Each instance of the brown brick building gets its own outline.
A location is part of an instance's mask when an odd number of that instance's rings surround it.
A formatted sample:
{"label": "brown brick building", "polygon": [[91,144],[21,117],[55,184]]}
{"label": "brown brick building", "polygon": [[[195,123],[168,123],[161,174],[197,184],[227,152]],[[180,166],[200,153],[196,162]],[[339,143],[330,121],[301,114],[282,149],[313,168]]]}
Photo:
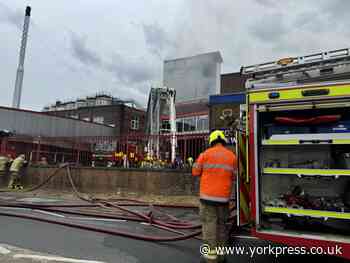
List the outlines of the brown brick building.
{"label": "brown brick building", "polygon": [[119,100],[108,95],[98,95],[94,97],[88,97],[83,99],[79,99],[75,101],[63,102],[58,101],[53,105],[44,108],[44,110],[47,114],[77,119],[108,125],[115,128],[115,136],[132,135],[140,135],[144,134],[145,124],[145,111],[136,107],[136,106],[131,103]]}
{"label": "brown brick building", "polygon": [[242,76],[241,76],[240,72],[236,72],[234,73],[222,74],[221,77],[221,94],[226,94],[230,93],[243,92],[245,91],[245,85],[246,77]]}

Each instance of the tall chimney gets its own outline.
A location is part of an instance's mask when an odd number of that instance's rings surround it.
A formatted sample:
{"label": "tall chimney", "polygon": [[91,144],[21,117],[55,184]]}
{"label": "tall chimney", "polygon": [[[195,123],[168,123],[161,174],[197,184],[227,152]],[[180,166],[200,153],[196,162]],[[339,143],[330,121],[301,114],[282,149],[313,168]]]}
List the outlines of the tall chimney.
{"label": "tall chimney", "polygon": [[20,108],[22,89],[24,70],[24,63],[28,34],[30,19],[31,11],[31,7],[27,6],[25,11],[25,15],[23,29],[19,59],[19,63],[17,71],[15,86],[15,90],[14,91],[12,107],[15,108]]}

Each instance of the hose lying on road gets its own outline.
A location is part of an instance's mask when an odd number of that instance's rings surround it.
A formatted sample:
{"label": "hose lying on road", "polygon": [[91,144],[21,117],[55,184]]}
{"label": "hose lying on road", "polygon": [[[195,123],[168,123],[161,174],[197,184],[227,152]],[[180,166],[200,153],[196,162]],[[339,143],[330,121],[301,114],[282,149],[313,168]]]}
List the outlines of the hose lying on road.
{"label": "hose lying on road", "polygon": [[[64,169],[70,165],[68,163],[64,163],[66,164],[63,164],[59,167],[49,176],[41,183],[38,184],[38,185],[28,189],[21,190],[20,192],[31,192],[39,189],[45,185],[53,178],[57,175],[60,170]],[[0,193],[9,193],[13,192],[13,191],[9,189],[7,190],[0,190]]]}
{"label": "hose lying on road", "polygon": [[[165,223],[158,220],[154,220],[149,216],[143,214],[120,206],[116,204],[114,204],[110,202],[100,202],[97,204],[99,204],[104,208],[112,207],[139,217],[153,224],[165,227],[168,227],[176,229],[190,229],[199,228],[202,226],[200,225],[193,225],[189,223],[189,224],[181,226],[169,223]],[[78,191],[75,185],[70,171],[70,167],[68,165],[66,168],[67,171],[67,175],[71,185],[74,193],[78,198],[82,200],[90,203],[94,203],[93,198],[86,198],[81,195]]]}
{"label": "hose lying on road", "polygon": [[168,227],[175,229],[191,229],[200,228],[201,226],[200,224],[196,225],[189,224],[188,225],[186,221],[183,225],[179,225],[170,223],[165,223],[155,219],[152,219],[152,217],[144,215],[144,214],[122,207],[112,203],[105,203],[105,205],[102,204],[102,207],[113,207],[118,209],[140,217],[141,218],[150,223],[161,226]]}
{"label": "hose lying on road", "polygon": [[[158,242],[186,240],[184,239],[194,238],[202,233],[198,231],[190,233],[183,233],[176,230],[177,229],[193,229],[200,228],[201,225],[195,225],[190,222],[181,220],[173,216],[168,215],[168,218],[171,218],[172,222],[167,222],[154,218],[152,212],[147,215],[126,208],[121,205],[113,203],[108,200],[95,199],[90,197],[86,198],[80,193],[74,183],[71,173],[69,165],[65,165],[57,169],[57,170],[39,185],[25,191],[27,192],[37,190],[49,182],[62,168],[66,168],[67,176],[74,193],[79,199],[89,203],[89,205],[96,207],[100,207],[114,211],[119,210],[130,215],[128,216],[124,215],[120,216],[113,216],[83,213],[71,211],[67,211],[63,209],[51,208],[47,206],[27,204],[7,204],[0,201],[0,205],[7,206],[27,208],[52,212],[68,213],[78,215],[91,216],[110,219],[123,219],[133,221],[144,222],[149,223],[150,226],[170,232],[178,234],[178,236],[167,237],[157,236],[150,236],[144,235],[121,231],[111,230],[74,223],[66,222],[59,220],[47,219],[30,215],[12,213],[0,212],[0,215],[6,216],[23,218],[28,219],[82,229],[108,234],[121,236],[141,240]],[[148,204],[141,201],[126,199],[128,202],[133,201],[132,203],[139,206],[147,206]],[[180,208],[178,206],[170,206],[166,205],[162,207]],[[166,215],[166,212],[160,211]]]}
{"label": "hose lying on road", "polygon": [[0,212],[0,216],[16,217],[20,218],[34,220],[54,224],[81,229],[112,235],[120,236],[145,241],[162,242],[179,241],[187,239],[192,238],[201,234],[201,231],[194,232],[171,237],[150,236],[138,234],[134,234],[127,232],[123,231],[111,230],[89,226],[84,225],[75,223],[70,223],[57,220],[43,218],[30,215],[18,214],[12,213]]}

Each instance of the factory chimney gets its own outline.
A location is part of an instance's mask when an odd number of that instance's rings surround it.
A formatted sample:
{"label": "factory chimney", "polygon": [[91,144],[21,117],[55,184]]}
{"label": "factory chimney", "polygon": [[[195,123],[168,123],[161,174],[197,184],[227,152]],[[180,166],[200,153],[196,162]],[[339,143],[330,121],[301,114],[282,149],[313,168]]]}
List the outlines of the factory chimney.
{"label": "factory chimney", "polygon": [[15,108],[20,108],[21,97],[22,93],[22,89],[24,70],[24,63],[26,47],[28,35],[29,26],[31,11],[31,7],[27,5],[25,12],[24,24],[23,29],[19,59],[19,63],[17,71],[15,86],[15,90],[14,91],[12,107]]}

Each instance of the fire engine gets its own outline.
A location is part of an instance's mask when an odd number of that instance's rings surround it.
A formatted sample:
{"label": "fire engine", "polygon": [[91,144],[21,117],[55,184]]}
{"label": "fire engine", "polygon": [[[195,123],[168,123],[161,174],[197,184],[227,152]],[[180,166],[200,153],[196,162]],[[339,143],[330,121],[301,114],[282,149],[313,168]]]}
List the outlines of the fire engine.
{"label": "fire engine", "polygon": [[240,74],[246,78],[245,100],[240,93],[210,97],[211,105],[224,105],[222,111],[235,107],[241,121],[233,127],[221,127],[227,130],[234,128],[237,145],[236,150],[239,162],[236,184],[237,216],[238,227],[249,226],[251,236],[291,246],[316,247],[321,247],[326,251],[337,246],[342,248],[340,256],[350,259],[350,85],[350,49],[341,49],[298,57],[292,57],[266,63],[242,67]]}

